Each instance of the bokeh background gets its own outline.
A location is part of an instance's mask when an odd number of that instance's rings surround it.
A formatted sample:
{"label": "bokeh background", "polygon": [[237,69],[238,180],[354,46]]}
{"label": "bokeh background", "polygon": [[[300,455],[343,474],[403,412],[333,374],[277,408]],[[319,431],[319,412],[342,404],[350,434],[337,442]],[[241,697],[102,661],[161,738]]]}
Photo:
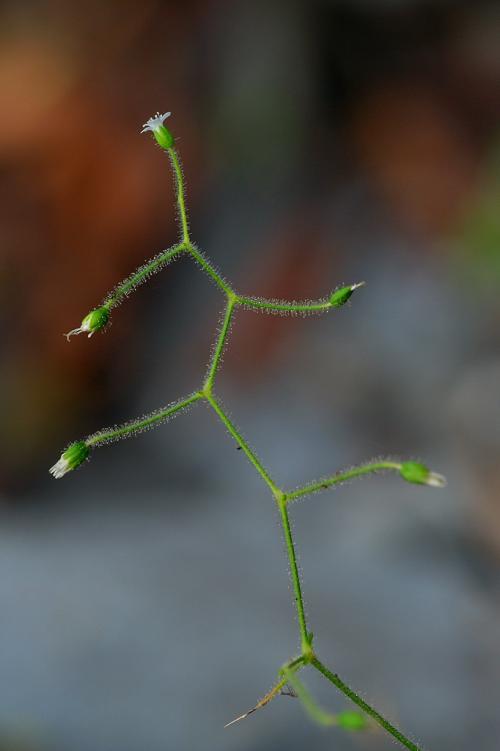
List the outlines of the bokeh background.
{"label": "bokeh background", "polygon": [[[193,237],[242,293],[296,299],[321,297],[338,284],[367,281],[350,305],[325,317],[294,319],[239,312],[217,387],[227,407],[278,482],[288,487],[377,456],[417,457],[449,477],[447,489],[436,491],[406,485],[394,477],[374,477],[304,501],[292,509],[310,623],[321,657],[427,749],[497,751],[499,734],[500,378],[500,5],[496,2],[426,2],[417,0],[212,2],[5,0],[0,10],[0,206],[2,314],[0,508],[0,750],[101,751],[328,749],[387,749],[392,742],[380,733],[352,736],[312,726],[295,700],[283,697],[245,722],[224,731],[223,724],[250,707],[272,684],[276,670],[298,647],[279,521],[266,488],[204,405],[151,432],[97,451],[88,466],[56,483],[46,471],[69,441],[159,407],[199,386],[224,301],[197,268],[183,259],[154,277],[117,310],[105,336],[63,338],[119,279],[177,238],[167,158],[138,129],[157,110],[172,110],[171,124],[184,162]],[[348,706],[332,687],[311,675],[308,684],[325,707],[335,710]]]}

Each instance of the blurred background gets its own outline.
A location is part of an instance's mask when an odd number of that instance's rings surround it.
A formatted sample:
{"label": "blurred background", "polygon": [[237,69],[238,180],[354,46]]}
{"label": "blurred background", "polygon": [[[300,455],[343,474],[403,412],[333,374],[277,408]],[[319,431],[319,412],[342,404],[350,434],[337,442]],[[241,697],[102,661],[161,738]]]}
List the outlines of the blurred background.
{"label": "blurred background", "polygon": [[[324,317],[282,318],[240,311],[217,385],[222,400],[277,482],[288,488],[379,455],[421,459],[449,478],[447,489],[437,491],[406,485],[394,477],[374,477],[306,500],[291,509],[309,614],[319,656],[425,748],[442,751],[497,750],[499,733],[500,381],[500,7],[498,2],[427,2],[416,0],[212,2],[4,0],[0,10],[0,207],[2,311],[0,509],[0,751],[143,751],[209,749],[225,751],[388,749],[392,742],[380,732],[354,736],[312,726],[297,701],[285,697],[227,731],[222,725],[250,707],[271,687],[278,667],[297,651],[297,632],[279,523],[267,489],[204,405],[136,439],[99,449],[84,468],[56,483],[47,472],[69,441],[159,407],[199,387],[224,300],[190,261],[181,260],[154,277],[113,314],[113,325],[103,336],[64,338],[119,280],[177,238],[168,160],[139,129],[150,115],[168,110],[185,168],[192,235],[241,293],[292,299],[319,298],[341,283],[368,282],[347,307]],[[332,686],[303,673],[322,705],[334,711],[349,707]]]}

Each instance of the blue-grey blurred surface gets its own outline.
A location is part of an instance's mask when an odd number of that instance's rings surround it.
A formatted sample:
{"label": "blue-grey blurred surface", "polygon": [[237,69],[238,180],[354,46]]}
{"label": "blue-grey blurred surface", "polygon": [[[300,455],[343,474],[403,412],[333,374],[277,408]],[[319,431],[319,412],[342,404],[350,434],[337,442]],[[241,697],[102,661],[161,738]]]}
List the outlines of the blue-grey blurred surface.
{"label": "blue-grey blurred surface", "polygon": [[[446,489],[412,487],[393,476],[374,476],[304,500],[291,508],[310,625],[319,657],[428,751],[497,751],[500,731],[500,464],[500,311],[499,8],[495,3],[383,2],[115,2],[44,2],[2,4],[0,172],[2,456],[0,470],[0,751],[146,751],[203,749],[226,751],[387,749],[392,742],[381,732],[353,735],[312,725],[296,699],[283,697],[228,730],[223,724],[252,707],[272,685],[279,667],[300,647],[278,514],[264,484],[207,407],[200,405],[155,430],[99,450],[82,469],[56,482],[46,472],[68,442],[168,403],[200,386],[224,303],[216,288],[185,258],[155,276],[117,309],[105,336],[62,338],[129,271],[175,241],[177,231],[167,159],[139,127],[156,110],[169,111],[184,165],[193,238],[241,293],[291,299],[319,299],[340,284],[367,281],[348,305],[323,317],[293,318],[238,311],[216,388],[223,402],[276,481],[287,489],[378,456],[420,459],[449,478]],[[332,687],[310,671],[303,678],[323,706],[335,712],[350,706]]]}

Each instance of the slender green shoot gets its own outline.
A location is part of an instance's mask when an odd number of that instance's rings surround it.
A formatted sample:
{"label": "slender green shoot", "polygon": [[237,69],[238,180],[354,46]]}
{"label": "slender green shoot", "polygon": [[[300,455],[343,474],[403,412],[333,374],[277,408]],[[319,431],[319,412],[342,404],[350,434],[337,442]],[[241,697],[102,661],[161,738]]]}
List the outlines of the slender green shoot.
{"label": "slender green shoot", "polygon": [[346,696],[397,741],[411,751],[421,751],[421,748],[414,743],[363,699],[338,676],[321,663],[317,657],[313,657],[311,661],[311,665],[318,670],[321,674],[341,691]]}
{"label": "slender green shoot", "polygon": [[290,502],[307,495],[328,489],[335,485],[340,484],[346,481],[360,477],[367,474],[378,473],[382,471],[393,470],[399,472],[401,471],[402,463],[388,460],[381,461],[371,462],[343,471],[340,471],[331,476],[303,486],[293,491],[286,493],[286,501]]}
{"label": "slender green shoot", "polygon": [[235,304],[235,300],[232,296],[228,301],[222,326],[215,348],[213,356],[210,365],[208,373],[204,386],[204,390],[207,394],[212,392],[212,389],[217,369],[221,359],[225,343],[228,335]]}
{"label": "slender green shoot", "polygon": [[189,246],[190,244],[190,239],[188,226],[187,213],[185,201],[185,191],[183,175],[179,157],[177,151],[173,146],[167,149],[173,169],[176,182],[177,192],[177,199],[178,213],[182,234],[182,241],[184,245]]}
{"label": "slender green shoot", "polygon": [[286,503],[282,496],[278,502],[279,509],[288,557],[298,619],[302,654],[308,657],[312,651],[311,644],[312,636],[308,631],[305,613],[304,602],[301,585],[294,542],[291,529]]}
{"label": "slender green shoot", "polygon": [[248,308],[269,312],[298,313],[320,313],[329,310],[332,306],[329,300],[317,301],[309,303],[288,302],[284,302],[276,300],[269,300],[242,296],[238,296],[238,302]]}
{"label": "slender green shoot", "polygon": [[150,261],[140,267],[128,278],[118,285],[116,289],[107,297],[104,304],[110,310],[121,302],[128,294],[160,269],[167,266],[170,262],[181,255],[187,249],[185,243],[179,243],[160,253]]}
{"label": "slender green shoot", "polygon": [[86,445],[90,448],[112,442],[119,439],[126,438],[148,429],[160,423],[164,422],[189,406],[203,398],[203,393],[196,392],[185,398],[153,412],[143,417],[132,420],[120,426],[112,428],[101,430],[84,440]]}
{"label": "slender green shoot", "polygon": [[306,711],[312,719],[319,724],[329,726],[337,724],[337,719],[335,715],[325,711],[315,702],[307,688],[298,677],[296,671],[285,666],[282,671],[287,682],[293,689],[302,703]]}
{"label": "slender green shoot", "polygon": [[220,403],[215,399],[211,393],[204,392],[205,397],[225,427],[246,455],[264,481],[268,486],[275,497],[280,494],[280,490],[271,478],[268,472],[245,440],[240,432],[224,411]]}

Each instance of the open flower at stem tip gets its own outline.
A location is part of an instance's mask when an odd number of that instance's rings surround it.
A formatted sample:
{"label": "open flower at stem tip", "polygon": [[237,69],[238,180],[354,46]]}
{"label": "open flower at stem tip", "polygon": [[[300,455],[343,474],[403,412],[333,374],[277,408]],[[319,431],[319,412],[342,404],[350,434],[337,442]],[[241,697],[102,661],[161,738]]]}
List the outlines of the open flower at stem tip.
{"label": "open flower at stem tip", "polygon": [[172,133],[165,127],[164,122],[171,114],[171,112],[167,112],[163,114],[157,112],[155,116],[149,118],[146,123],[144,123],[141,133],[144,133],[150,131],[159,145],[165,149],[171,148],[174,143],[174,139]]}

